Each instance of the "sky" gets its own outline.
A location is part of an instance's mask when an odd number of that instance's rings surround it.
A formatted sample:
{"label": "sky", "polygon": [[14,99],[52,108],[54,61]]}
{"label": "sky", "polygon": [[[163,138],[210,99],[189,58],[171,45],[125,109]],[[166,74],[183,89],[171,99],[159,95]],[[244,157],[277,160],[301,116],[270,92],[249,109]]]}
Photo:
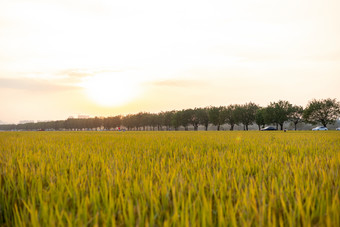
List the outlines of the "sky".
{"label": "sky", "polygon": [[305,106],[311,99],[335,98],[340,100],[340,0],[230,0],[217,1],[183,0],[162,1],[158,0],[98,0],[94,1],[76,0],[0,0],[0,123],[16,123],[22,120],[57,120],[80,114],[95,116],[109,116],[143,111],[156,112],[177,109],[247,103],[251,101],[263,106],[277,100],[287,100],[294,104]]}

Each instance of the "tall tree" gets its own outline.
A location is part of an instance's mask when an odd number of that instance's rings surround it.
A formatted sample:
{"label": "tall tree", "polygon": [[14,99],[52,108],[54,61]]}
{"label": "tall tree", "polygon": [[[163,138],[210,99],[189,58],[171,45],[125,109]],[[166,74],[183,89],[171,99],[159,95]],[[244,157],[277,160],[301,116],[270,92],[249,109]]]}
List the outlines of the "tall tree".
{"label": "tall tree", "polygon": [[160,112],[160,113],[154,115],[156,115],[155,118],[157,126],[158,131],[161,131],[164,124],[164,112]]}
{"label": "tall tree", "polygon": [[145,131],[147,127],[151,127],[152,123],[152,115],[149,113],[146,112],[142,112],[137,114],[139,123],[139,126],[143,129],[141,130]]}
{"label": "tall tree", "polygon": [[134,115],[130,114],[127,115],[122,118],[122,125],[124,125],[128,130],[132,130],[135,126],[134,119]]}
{"label": "tall tree", "polygon": [[287,121],[292,110],[292,104],[291,104],[287,101],[283,101],[281,100],[277,102],[271,102],[269,106],[266,108],[265,115],[265,120],[266,124],[274,123],[277,125],[275,126],[280,125],[280,130],[283,130],[283,125],[285,121]]}
{"label": "tall tree", "polygon": [[174,115],[176,114],[176,111],[172,110],[174,111],[167,111],[163,113],[164,117],[163,118],[164,122],[162,123],[166,126],[166,130],[168,130],[168,132],[171,128],[171,127],[173,124]]}
{"label": "tall tree", "polygon": [[208,130],[209,123],[209,119],[208,108],[199,108],[195,109],[197,117],[198,117],[199,124],[203,125],[204,126],[206,131]]}
{"label": "tall tree", "polygon": [[182,116],[182,112],[180,111],[175,112],[172,116],[171,124],[174,128],[176,132],[181,125],[182,119],[181,120]]}
{"label": "tall tree", "polygon": [[293,122],[294,124],[295,132],[297,129],[297,124],[302,121],[303,113],[303,107],[301,106],[294,105],[291,110],[291,112],[289,116],[289,120]]}
{"label": "tall tree", "polygon": [[234,130],[234,126],[239,123],[239,121],[237,117],[237,113],[236,108],[237,110],[238,105],[230,105],[225,108],[224,108],[223,112],[223,116],[225,120],[225,124],[226,123],[230,125],[230,131],[232,131]]}
{"label": "tall tree", "polygon": [[150,127],[154,132],[155,128],[159,125],[158,119],[159,121],[159,116],[158,114],[150,113],[149,114],[149,118],[148,123]]}
{"label": "tall tree", "polygon": [[90,118],[91,126],[91,128],[96,130],[102,126],[103,124],[103,119],[98,117],[94,117],[96,118]]}
{"label": "tall tree", "polygon": [[250,102],[243,105],[236,105],[235,110],[236,120],[244,125],[244,130],[248,130],[248,126],[252,124],[255,120],[256,111],[259,109],[259,106],[254,103]]}
{"label": "tall tree", "polygon": [[185,131],[188,131],[188,125],[190,124],[194,124],[193,120],[194,114],[194,110],[192,109],[184,109],[180,111],[179,111],[181,116],[180,119],[180,123],[185,129]]}
{"label": "tall tree", "polygon": [[339,119],[340,113],[340,103],[335,99],[325,99],[317,100],[313,99],[315,100],[310,101],[304,111],[303,116],[306,122],[313,124],[321,123],[325,128],[327,125],[335,122],[338,117]]}
{"label": "tall tree", "polygon": [[194,127],[194,131],[197,131],[198,130],[198,126],[200,122],[199,120],[198,109],[196,108],[194,109],[189,109],[190,117],[190,122],[193,126]]}
{"label": "tall tree", "polygon": [[264,116],[266,109],[264,108],[259,108],[256,112],[255,117],[255,121],[258,126],[259,130],[261,130],[261,126],[264,127],[265,125],[265,121]]}
{"label": "tall tree", "polygon": [[209,120],[213,125],[217,126],[217,131],[221,130],[220,129],[220,126],[225,123],[225,119],[222,112],[222,111],[226,108],[221,106],[219,107],[210,106],[208,112],[209,116]]}

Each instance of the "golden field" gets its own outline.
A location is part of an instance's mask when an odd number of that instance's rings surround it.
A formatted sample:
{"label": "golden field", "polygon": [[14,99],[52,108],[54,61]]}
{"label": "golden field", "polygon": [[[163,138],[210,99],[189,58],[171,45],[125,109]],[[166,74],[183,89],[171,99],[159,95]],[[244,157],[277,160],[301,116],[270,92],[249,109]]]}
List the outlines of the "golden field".
{"label": "golden field", "polygon": [[325,132],[200,132],[0,132],[0,226],[204,226],[340,226],[340,132],[333,131]]}

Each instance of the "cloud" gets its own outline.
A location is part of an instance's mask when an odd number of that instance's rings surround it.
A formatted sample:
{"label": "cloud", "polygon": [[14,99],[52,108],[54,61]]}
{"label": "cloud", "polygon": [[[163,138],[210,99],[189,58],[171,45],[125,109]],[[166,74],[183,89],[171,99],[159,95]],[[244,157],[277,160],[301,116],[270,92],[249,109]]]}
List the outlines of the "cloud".
{"label": "cloud", "polygon": [[98,69],[94,70],[86,69],[66,69],[57,73],[57,75],[65,76],[71,78],[81,78],[95,75],[96,74],[104,73],[108,73],[115,72],[113,73],[120,72],[124,72],[124,70],[120,70],[104,69]]}
{"label": "cloud", "polygon": [[151,83],[152,85],[160,87],[200,87],[205,86],[207,85],[207,81],[197,80],[191,79],[193,80],[187,79],[171,79],[167,80],[155,81]]}
{"label": "cloud", "polygon": [[94,74],[90,71],[85,69],[65,69],[67,70],[63,70],[57,73],[57,75],[61,76],[65,76],[65,77],[77,79],[93,75]]}
{"label": "cloud", "polygon": [[46,80],[40,79],[17,78],[13,79],[7,78],[0,78],[0,88],[3,89],[12,89],[28,91],[35,92],[54,92],[70,90],[79,89],[79,87],[73,86],[72,85],[56,84]]}

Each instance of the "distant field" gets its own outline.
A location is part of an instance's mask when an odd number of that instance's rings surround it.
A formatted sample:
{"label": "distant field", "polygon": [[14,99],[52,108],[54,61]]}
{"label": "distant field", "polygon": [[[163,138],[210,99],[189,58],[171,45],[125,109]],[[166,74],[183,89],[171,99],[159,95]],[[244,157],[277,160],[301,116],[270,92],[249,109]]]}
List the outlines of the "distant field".
{"label": "distant field", "polygon": [[0,226],[56,226],[60,225],[79,226],[93,225],[108,226],[220,226],[340,226],[340,132],[333,131],[323,132],[198,132],[0,132]]}

